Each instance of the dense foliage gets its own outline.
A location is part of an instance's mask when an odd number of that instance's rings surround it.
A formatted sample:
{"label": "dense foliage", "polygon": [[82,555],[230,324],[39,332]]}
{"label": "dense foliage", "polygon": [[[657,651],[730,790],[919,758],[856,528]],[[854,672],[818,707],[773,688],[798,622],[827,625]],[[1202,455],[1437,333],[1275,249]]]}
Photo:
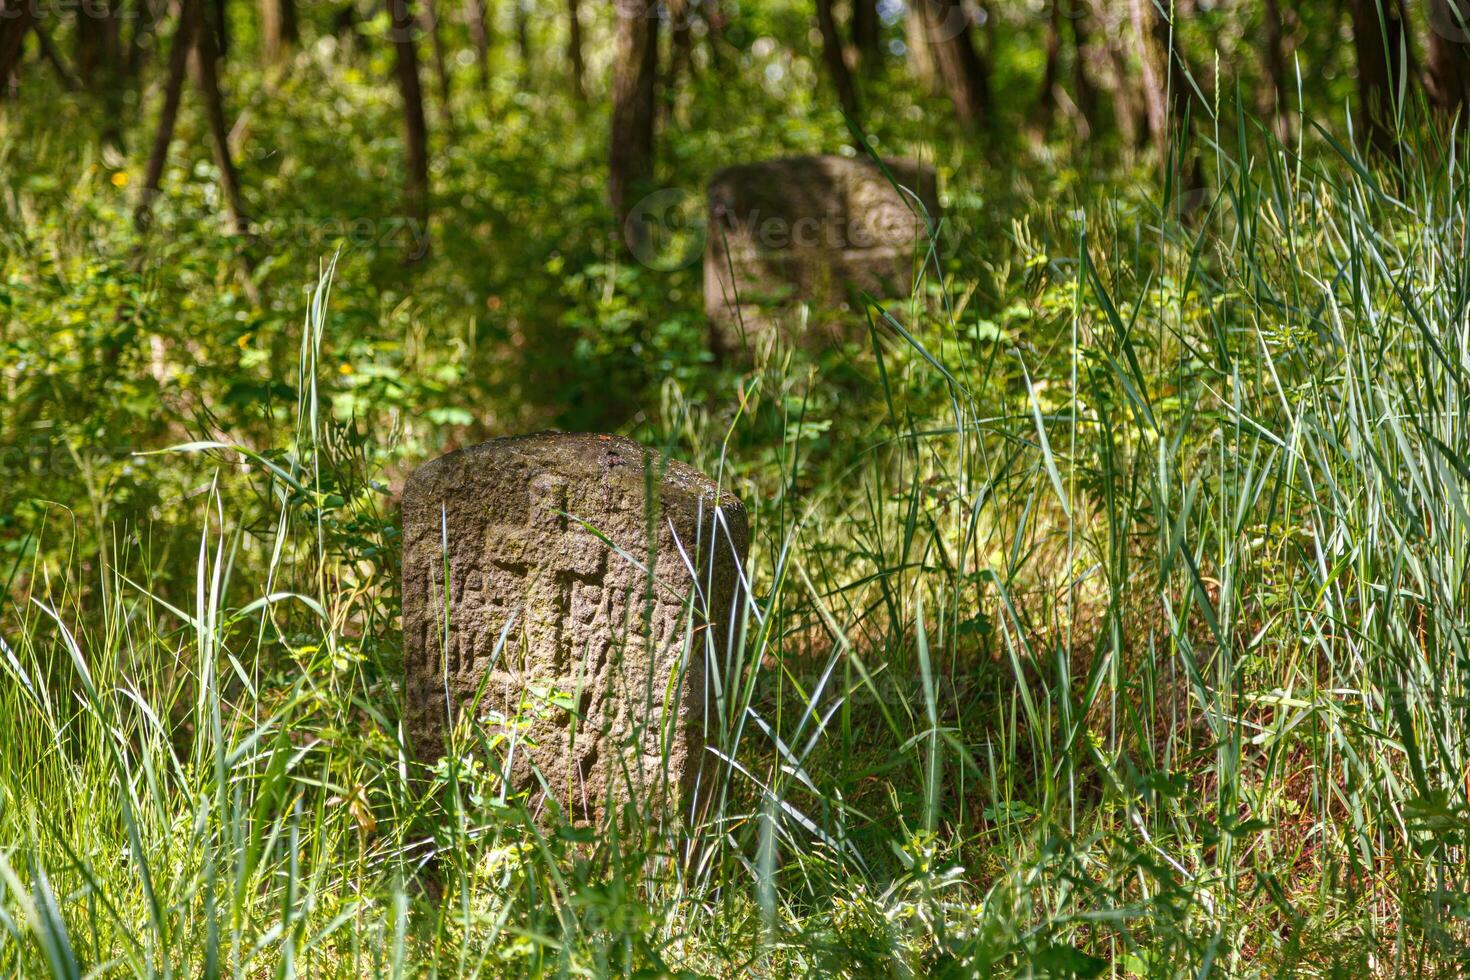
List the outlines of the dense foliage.
{"label": "dense foliage", "polygon": [[[936,265],[907,300],[848,312],[835,336],[798,317],[736,357],[710,353],[696,250],[704,181],[722,165],[793,153],[860,152],[827,84],[811,10],[779,1],[723,5],[720,35],[699,33],[684,72],[662,90],[655,189],[674,192],[666,251],[635,260],[606,199],[611,10],[585,10],[588,98],[568,84],[561,11],[501,10],[484,89],[467,24],[444,17],[451,99],[430,92],[430,220],[425,226],[402,203],[403,142],[387,11],[361,9],[350,31],[325,7],[303,5],[300,44],[278,64],[254,57],[255,12],[227,6],[233,48],[222,63],[249,234],[228,230],[202,107],[188,94],[151,224],[136,224],[137,188],[158,112],[157,82],[72,92],[34,56],[0,116],[0,963],[8,973],[70,975],[738,975],[1455,975],[1470,954],[1467,872],[1470,493],[1463,140],[1418,88],[1404,96],[1391,153],[1363,138],[1351,20],[1337,4],[1304,5],[1285,21],[1294,65],[1280,99],[1257,43],[1276,4],[1192,5],[1177,34],[1194,97],[1159,156],[1126,98],[1135,64],[1127,4],[1093,3],[1095,108],[1070,81],[1052,112],[1038,111],[1053,16],[1048,4],[987,4],[981,33],[994,105],[976,132],[908,72],[903,6],[879,4],[884,56],[859,74],[867,145],[936,165],[945,209]],[[551,427],[625,432],[719,476],[752,510],[748,632],[717,715],[726,794],[706,825],[686,828],[631,813],[598,829],[539,825],[503,793],[486,743],[427,773],[409,761],[400,732],[396,490],[418,462],[491,435]],[[166,57],[162,29],[139,42],[154,64]]]}

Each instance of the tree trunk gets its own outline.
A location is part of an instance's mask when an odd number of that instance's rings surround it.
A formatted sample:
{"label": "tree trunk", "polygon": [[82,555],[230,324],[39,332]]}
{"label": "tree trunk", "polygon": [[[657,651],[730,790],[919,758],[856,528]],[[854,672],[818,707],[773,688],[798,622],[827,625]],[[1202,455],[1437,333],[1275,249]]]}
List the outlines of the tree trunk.
{"label": "tree trunk", "polygon": [[707,26],[710,41],[711,59],[717,58],[719,54],[719,45],[712,42],[723,41],[728,19],[722,8],[721,0],[706,0],[699,8],[699,14]]}
{"label": "tree trunk", "polygon": [[164,101],[134,216],[135,226],[140,233],[147,228],[151,218],[152,205],[160,190],[162,177],[177,118],[189,53],[192,47],[193,19],[183,10],[170,47],[164,90]]}
{"label": "tree trunk", "polygon": [[[1131,0],[1130,12],[1143,77],[1144,121],[1157,151],[1159,165],[1168,185],[1172,185],[1176,193],[1169,207],[1191,211],[1199,202],[1206,179],[1198,155],[1188,155],[1187,137],[1192,126],[1192,99],[1199,72],[1188,72],[1183,51],[1170,18],[1155,0]],[[1176,16],[1189,16],[1194,10],[1192,0],[1177,0],[1171,8]],[[1206,78],[1199,82],[1207,92],[1213,88],[1212,81]],[[1178,131],[1170,131],[1177,122]]]}
{"label": "tree trunk", "polygon": [[689,0],[672,0],[666,8],[670,11],[671,57],[674,67],[667,75],[672,79],[680,79],[682,70],[693,68],[693,35],[692,26],[696,14]]}
{"label": "tree trunk", "polygon": [[1074,50],[1073,81],[1076,105],[1086,127],[1085,136],[1098,131],[1096,87],[1088,74],[1087,65],[1090,48],[1090,12],[1086,0],[1068,0],[1068,9],[1064,15],[1070,25]]}
{"label": "tree trunk", "polygon": [[245,215],[240,185],[229,147],[229,132],[218,75],[220,55],[214,48],[214,35],[205,23],[201,0],[185,0],[185,16],[194,16],[195,68],[210,130],[212,151],[220,177],[220,183],[228,215],[235,233],[242,236],[248,234],[248,220]]}
{"label": "tree trunk", "polygon": [[1145,113],[1139,102],[1135,77],[1132,71],[1126,37],[1127,29],[1113,30],[1105,24],[1101,33],[1102,60],[1107,69],[1104,87],[1111,99],[1114,121],[1125,144],[1134,147],[1143,146],[1148,137]]}
{"label": "tree trunk", "polygon": [[672,119],[676,109],[681,76],[692,67],[692,35],[690,27],[693,10],[688,0],[666,0],[660,10],[667,16],[670,28],[669,63],[663,69],[663,77],[660,84],[662,110],[666,118]]}
{"label": "tree trunk", "polygon": [[[1190,115],[1192,86],[1185,72],[1185,59],[1175,28],[1159,3],[1167,4],[1169,0],[1131,0],[1129,8],[1142,75],[1141,85],[1148,135],[1155,143],[1161,163],[1168,163],[1170,127],[1175,120],[1182,126]],[[1193,8],[1179,0],[1176,15]]]}
{"label": "tree trunk", "polygon": [[77,7],[75,42],[76,46],[75,71],[83,89],[98,98],[103,108],[103,142],[122,149],[124,138],[122,123],[124,112],[122,81],[122,48],[120,0],[88,0]]}
{"label": "tree trunk", "polygon": [[1171,62],[1169,55],[1170,26],[1166,17],[1155,5],[1155,0],[1129,0],[1129,10],[1140,66],[1140,87],[1148,133],[1154,143],[1161,161],[1167,159],[1170,114]]}
{"label": "tree trunk", "polygon": [[260,6],[263,55],[266,62],[272,64],[280,62],[289,51],[295,48],[299,40],[296,10],[296,0],[261,0]]}
{"label": "tree trunk", "polygon": [[[609,171],[609,199],[620,228],[624,227],[631,207],[653,178],[658,54],[658,20],[655,0],[616,0],[616,28]],[[629,234],[638,234],[639,229],[627,229]]]}
{"label": "tree trunk", "polygon": [[969,16],[960,0],[915,0],[922,13],[927,37],[939,78],[952,102],[961,125],[970,130],[978,129],[986,122],[990,111],[987,67],[975,45]]}
{"label": "tree trunk", "polygon": [[423,31],[428,35],[437,85],[440,116],[442,125],[446,131],[452,130],[451,84],[446,55],[434,0],[424,0],[420,13]]}
{"label": "tree trunk", "polygon": [[7,96],[12,75],[16,72],[24,50],[24,40],[33,23],[34,6],[30,0],[0,0],[0,101]]}
{"label": "tree trunk", "polygon": [[1287,96],[1291,88],[1291,74],[1288,62],[1285,37],[1285,24],[1278,0],[1264,0],[1263,18],[1266,41],[1264,53],[1266,71],[1273,95],[1278,101]]}
{"label": "tree trunk", "polygon": [[1062,5],[1069,0],[1052,0],[1051,9],[1046,39],[1046,59],[1039,97],[1034,115],[1034,124],[1038,134],[1044,136],[1050,129],[1060,98],[1060,73]]}
{"label": "tree trunk", "polygon": [[[391,21],[391,35],[395,48],[395,69],[404,112],[406,180],[405,189],[405,206],[409,217],[419,223],[422,232],[426,237],[429,208],[428,141],[414,32],[415,28],[414,18],[409,0],[387,0]],[[422,257],[422,252],[408,256],[413,260]]]}
{"label": "tree trunk", "polygon": [[1470,105],[1470,0],[1429,0],[1428,71],[1429,93],[1435,107],[1449,114]]}
{"label": "tree trunk", "polygon": [[928,36],[927,19],[920,8],[927,0],[915,0],[905,15],[905,40],[910,68],[923,91],[929,96],[939,96],[945,94]]}
{"label": "tree trunk", "polygon": [[490,80],[489,56],[490,36],[485,0],[465,0],[465,15],[471,40],[476,52],[479,82],[481,89],[488,89]]}
{"label": "tree trunk", "polygon": [[135,16],[131,18],[132,24],[125,47],[126,52],[123,62],[124,70],[131,81],[135,81],[140,77],[145,61],[155,45],[143,45],[143,38],[157,33],[159,16],[163,11],[159,10],[160,5],[149,0],[140,0],[134,7]]}
{"label": "tree trunk", "polygon": [[111,63],[108,40],[110,32],[108,22],[113,19],[113,4],[104,0],[100,3],[93,1],[78,6],[74,32],[75,50],[74,62],[77,74],[85,88],[100,95],[105,95],[104,88],[110,82],[106,77]]}
{"label": "tree trunk", "polygon": [[205,17],[212,31],[212,47],[216,60],[223,59],[230,53],[232,41],[228,12],[228,0],[213,0],[212,9],[212,16]]}
{"label": "tree trunk", "polygon": [[580,0],[567,0],[568,30],[568,59],[571,72],[573,94],[580,103],[586,101],[585,67],[582,28],[580,16]]}
{"label": "tree trunk", "polygon": [[1291,76],[1286,52],[1285,27],[1278,0],[1265,0],[1263,13],[1265,34],[1264,57],[1268,86],[1264,96],[1270,102],[1262,107],[1275,121],[1275,129],[1279,136],[1285,137],[1287,112],[1291,91]]}
{"label": "tree trunk", "polygon": [[823,60],[843,111],[855,126],[860,123],[861,115],[856,89],[844,55],[842,38],[838,30],[832,8],[832,0],[815,0],[818,24],[822,43]]}
{"label": "tree trunk", "polygon": [[527,6],[530,0],[512,0],[514,7],[514,23],[516,34],[517,49],[523,80],[529,80],[532,75],[532,62],[533,54],[529,31],[529,20],[530,12]]}
{"label": "tree trunk", "polygon": [[870,71],[881,62],[880,37],[880,24],[875,0],[853,0],[850,25],[853,44],[860,56],[864,70]]}
{"label": "tree trunk", "polygon": [[1358,71],[1360,127],[1365,144],[1383,153],[1391,153],[1395,145],[1397,95],[1401,78],[1406,78],[1410,62],[1401,0],[1351,0],[1351,12]]}
{"label": "tree trunk", "polygon": [[339,8],[332,18],[332,30],[342,46],[344,54],[349,59],[354,58],[365,42],[361,29],[360,19],[355,4],[349,3]]}
{"label": "tree trunk", "polygon": [[68,91],[79,91],[82,87],[82,83],[66,64],[64,57],[48,34],[39,23],[33,23],[33,30],[43,58],[51,65],[64,89]]}

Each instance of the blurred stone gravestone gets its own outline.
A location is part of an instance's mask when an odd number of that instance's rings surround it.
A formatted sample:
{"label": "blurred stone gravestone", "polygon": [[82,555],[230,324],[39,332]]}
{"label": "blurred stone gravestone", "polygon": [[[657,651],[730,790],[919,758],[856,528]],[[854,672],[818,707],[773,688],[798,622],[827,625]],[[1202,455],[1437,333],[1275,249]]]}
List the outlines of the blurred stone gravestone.
{"label": "blurred stone gravestone", "polygon": [[734,346],[743,330],[761,329],[773,321],[770,314],[804,301],[818,308],[836,309],[864,291],[880,299],[908,296],[930,240],[924,212],[937,224],[940,213],[934,169],[903,158],[884,161],[888,174],[873,159],[819,156],[790,158],[726,168],[716,173],[709,184],[704,279],[705,304],[721,346]]}
{"label": "blurred stone gravestone", "polygon": [[659,808],[661,814],[699,799],[701,781],[707,657],[723,658],[739,616],[737,585],[748,537],[744,507],[705,475],[620,436],[550,433],[498,439],[430,461],[412,473],[403,491],[403,607],[406,729],[416,756],[429,763],[445,754],[451,731],[467,711],[474,714],[460,736],[484,735],[500,765],[509,764],[510,790],[527,792],[534,813],[553,800],[573,822],[598,822],[610,802]]}

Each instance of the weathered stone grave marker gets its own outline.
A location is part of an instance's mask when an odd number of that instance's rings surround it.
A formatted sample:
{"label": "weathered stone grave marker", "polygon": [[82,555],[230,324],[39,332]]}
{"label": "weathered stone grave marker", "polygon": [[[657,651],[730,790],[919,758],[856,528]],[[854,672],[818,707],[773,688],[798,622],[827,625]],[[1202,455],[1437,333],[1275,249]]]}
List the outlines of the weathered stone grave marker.
{"label": "weathered stone grave marker", "polygon": [[608,800],[653,805],[692,800],[703,756],[706,657],[723,655],[737,613],[738,563],[744,559],[748,533],[744,508],[706,476],[623,437],[552,433],[494,440],[426,463],[410,476],[403,493],[403,603],[406,729],[417,756],[426,762],[443,755],[450,726],[467,710],[505,736],[500,750],[511,759],[514,787],[531,790],[534,807],[548,794],[575,820],[596,821]]}
{"label": "weathered stone grave marker", "polygon": [[764,311],[800,301],[834,309],[847,301],[851,290],[865,291],[877,297],[898,298],[909,294],[917,266],[916,249],[928,244],[928,231],[918,201],[936,223],[940,214],[934,169],[914,161],[898,159],[884,161],[894,180],[919,200],[899,192],[873,159],[818,156],[783,159],[722,169],[710,181],[704,280],[706,310],[716,328],[716,337],[728,346],[742,322],[747,329],[770,322]]}

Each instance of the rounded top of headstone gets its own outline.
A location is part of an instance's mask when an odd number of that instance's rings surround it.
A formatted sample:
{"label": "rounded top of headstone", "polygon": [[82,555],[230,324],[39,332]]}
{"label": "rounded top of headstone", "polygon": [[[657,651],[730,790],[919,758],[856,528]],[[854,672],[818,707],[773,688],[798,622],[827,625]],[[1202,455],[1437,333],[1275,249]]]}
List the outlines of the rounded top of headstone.
{"label": "rounded top of headstone", "polygon": [[[908,158],[886,158],[880,163],[872,158],[825,155],[788,157],[724,167],[710,178],[707,194],[710,220],[730,231],[756,236],[758,248],[781,250],[802,246],[825,251],[911,243],[925,232],[920,206],[932,218],[941,213],[934,167]],[[719,262],[724,235],[709,235],[710,254]],[[794,234],[796,221],[809,225],[815,218],[818,228],[806,227],[802,235]],[[831,225],[824,230],[820,224],[824,220]]]}
{"label": "rounded top of headstone", "polygon": [[646,472],[660,478],[660,496],[668,503],[676,499],[713,501],[720,507],[744,512],[744,506],[730,491],[721,489],[717,481],[688,464],[668,458],[625,436],[595,433],[547,432],[497,438],[453,452],[423,464],[411,473],[404,486],[404,499],[474,487],[476,471],[509,466],[523,472],[543,472],[578,481],[594,482],[640,492],[646,484]]}
{"label": "rounded top of headstone", "polygon": [[755,177],[762,176],[820,174],[833,177],[857,171],[881,171],[885,166],[901,180],[905,177],[933,180],[935,171],[932,166],[909,157],[883,157],[882,166],[868,155],[849,157],[832,154],[817,155],[796,155],[727,166],[716,171],[710,181],[717,182],[726,177],[744,176]]}
{"label": "rounded top of headstone", "polygon": [[834,155],[794,156],[727,166],[715,172],[709,180],[709,193],[712,206],[737,206],[751,202],[775,205],[779,202],[800,203],[812,194],[845,197],[853,188],[875,183],[890,189],[889,177],[918,196],[932,213],[938,211],[936,170],[932,166],[911,158],[896,157],[884,158],[881,164],[870,157],[846,157]]}

